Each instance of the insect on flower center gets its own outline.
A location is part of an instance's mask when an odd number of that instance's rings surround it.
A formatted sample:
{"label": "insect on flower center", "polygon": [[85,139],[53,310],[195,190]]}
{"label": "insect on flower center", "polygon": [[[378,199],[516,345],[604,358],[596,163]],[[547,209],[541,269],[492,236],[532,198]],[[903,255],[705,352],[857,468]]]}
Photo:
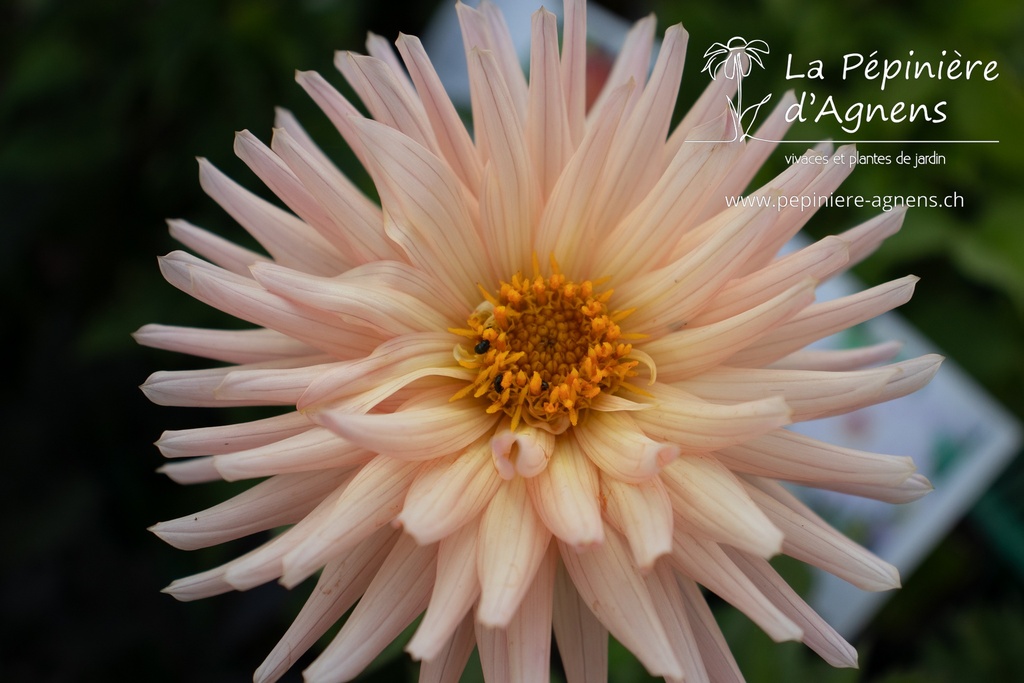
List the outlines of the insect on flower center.
{"label": "insect on flower center", "polygon": [[530,279],[517,274],[508,282],[501,282],[495,294],[482,290],[485,300],[468,318],[466,329],[452,330],[470,340],[456,347],[456,356],[462,366],[478,370],[475,380],[454,398],[472,396],[489,399],[488,413],[503,411],[511,417],[513,430],[520,421],[559,433],[578,422],[579,417],[602,392],[611,393],[626,385],[625,380],[634,375],[638,361],[629,359],[633,345],[624,341],[618,322],[630,312],[611,312],[607,305],[613,290],[598,292],[591,281],[573,282],[558,272],[557,264],[553,264],[553,274],[546,278],[538,274]]}

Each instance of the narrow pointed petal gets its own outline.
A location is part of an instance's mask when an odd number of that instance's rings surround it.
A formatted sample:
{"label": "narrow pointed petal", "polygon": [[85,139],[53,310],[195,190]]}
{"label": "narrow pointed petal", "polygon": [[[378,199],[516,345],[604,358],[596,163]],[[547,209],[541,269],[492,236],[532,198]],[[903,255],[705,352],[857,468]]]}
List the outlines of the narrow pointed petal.
{"label": "narrow pointed petal", "polygon": [[156,444],[164,457],[175,458],[226,453],[264,446],[296,435],[315,427],[303,414],[295,412],[254,421],[221,426],[164,431]]}
{"label": "narrow pointed petal", "polygon": [[735,564],[753,581],[754,585],[799,626],[803,632],[803,642],[816,652],[832,667],[857,668],[857,651],[806,603],[766,561],[760,558],[747,556],[741,552],[726,548],[726,553]]}
{"label": "narrow pointed petal", "polygon": [[243,277],[249,277],[249,267],[254,263],[270,261],[268,256],[239,246],[223,238],[181,219],[168,219],[167,224],[171,237],[204,258],[230,272]]}
{"label": "narrow pointed petal", "polygon": [[783,534],[745,493],[743,485],[730,471],[711,456],[706,455],[688,454],[666,467],[660,478],[664,484],[676,516],[676,523],[684,527],[688,532],[703,535],[719,543],[731,545],[761,557],[770,558],[782,550]]}
{"label": "narrow pointed petal", "polygon": [[416,660],[432,660],[441,653],[467,615],[480,594],[480,584],[476,572],[478,524],[468,524],[441,540],[438,548],[436,578],[425,615],[405,650]]}
{"label": "narrow pointed petal", "polygon": [[559,562],[557,549],[551,544],[518,610],[505,630],[509,654],[510,674],[514,681],[543,681],[549,677],[551,665],[550,658],[554,580],[556,568]]}
{"label": "narrow pointed petal", "polygon": [[904,504],[916,501],[934,490],[934,488],[928,479],[919,473],[915,473],[897,486],[885,485],[851,483],[834,481],[828,482],[817,482],[812,485],[817,488],[835,491],[841,493],[873,499],[894,504]]}
{"label": "narrow pointed petal", "polygon": [[483,437],[463,452],[448,456],[425,466],[411,485],[402,510],[396,521],[421,544],[435,542],[453,533],[480,513],[499,489],[500,479],[490,462],[490,447],[487,439]]}
{"label": "narrow pointed petal", "polygon": [[342,469],[363,464],[374,457],[373,452],[357,447],[324,428],[313,428],[295,436],[267,445],[215,456],[213,460],[214,465],[223,478],[228,481],[269,476],[279,474]]}
{"label": "narrow pointed petal", "polygon": [[803,635],[799,627],[764,596],[750,580],[729,558],[717,543],[690,535],[677,528],[674,532],[674,550],[670,558],[673,565],[683,574],[692,578],[730,603],[745,614],[776,642],[801,639]]}
{"label": "narrow pointed petal", "polygon": [[563,5],[563,18],[564,24],[560,67],[561,71],[562,87],[566,103],[565,107],[572,144],[572,149],[576,149],[583,138],[586,112],[586,68],[587,56],[586,33],[586,2],[582,0],[564,0]]}
{"label": "narrow pointed petal", "polygon": [[542,196],[547,198],[573,150],[566,108],[566,101],[561,78],[558,51],[557,21],[555,15],[541,8],[533,15],[532,28],[529,94],[525,132],[535,170],[538,175]]}
{"label": "narrow pointed petal", "polygon": [[565,567],[584,603],[611,633],[631,651],[635,654],[651,675],[677,678],[682,675],[682,667],[664,629],[642,575],[632,562],[626,542],[615,531],[608,530],[605,543],[583,554],[560,542],[559,549]]}
{"label": "narrow pointed petal", "polygon": [[519,606],[542,562],[551,538],[551,534],[530,502],[524,478],[517,477],[508,482],[503,482],[487,507],[480,525],[477,561],[477,570],[482,590],[477,612],[477,621],[480,625],[492,628],[502,628],[508,625]]}
{"label": "narrow pointed petal", "polygon": [[559,562],[555,577],[553,609],[553,629],[568,683],[584,683],[607,680],[608,661],[608,632],[585,604],[563,564]]}
{"label": "narrow pointed petal", "polygon": [[410,537],[402,535],[368,587],[364,595],[338,634],[315,661],[303,673],[309,683],[352,680],[426,607],[435,575],[436,546],[419,547]]}
{"label": "narrow pointed petal", "polygon": [[331,274],[343,271],[348,266],[347,262],[328,241],[302,220],[259,198],[230,179],[205,159],[200,158],[200,182],[205,192],[219,204],[241,225],[249,231],[274,258],[280,264],[319,274]]}
{"label": "narrow pointed petal", "polygon": [[829,572],[866,591],[884,591],[899,587],[900,581],[896,568],[846,537],[831,526],[777,483],[747,475],[745,479],[748,493],[785,535],[783,550],[788,555]]}
{"label": "narrow pointed petal", "polygon": [[575,430],[573,435],[583,452],[606,474],[627,482],[636,483],[644,481],[655,475],[680,454],[680,448],[676,444],[660,442],[642,432],[642,422],[638,425],[636,418],[621,412],[595,412],[589,416],[586,429]]}
{"label": "narrow pointed petal", "polygon": [[[289,359],[250,364],[245,366],[231,366],[196,370],[174,371],[159,371],[152,374],[140,388],[151,401],[160,405],[172,405],[198,407],[209,406],[224,407],[229,406],[266,405],[261,398],[243,395],[233,395],[229,392],[220,393],[220,389],[227,376],[234,372],[250,371],[257,375],[272,373],[276,370],[292,371],[302,374],[306,371],[308,361],[324,360],[322,356],[321,357]],[[288,400],[280,400],[280,404],[287,404]],[[246,370],[235,370],[240,367]]]}
{"label": "narrow pointed petal", "polygon": [[686,606],[674,572],[666,562],[657,563],[655,570],[646,576],[646,583],[667,635],[679,654],[679,659],[684,674],[678,678],[668,679],[674,683],[711,683],[703,664],[701,654],[687,612]]}
{"label": "narrow pointed petal", "polygon": [[717,683],[743,683],[744,678],[719,627],[715,618],[707,604],[699,586],[691,580],[679,578],[677,582],[681,591],[690,625],[701,655],[701,660],[711,679]]}
{"label": "narrow pointed petal", "polygon": [[[734,119],[727,103],[731,100],[737,89],[737,79],[716,77],[706,86],[704,90],[669,136],[666,146],[666,154],[674,156],[685,146],[685,140],[690,139],[712,142],[743,142],[735,125],[730,124],[728,130],[719,136],[693,136],[694,131],[725,114],[731,123]],[[697,216],[702,220],[706,219],[712,212],[705,206],[705,212]],[[723,209],[720,203],[714,205],[714,212]]]}
{"label": "narrow pointed petal", "polygon": [[367,36],[366,45],[367,54],[386,63],[388,67],[409,96],[415,98],[416,94],[414,86],[394,49],[389,41],[381,35],[369,32]]}
{"label": "narrow pointed petal", "polygon": [[419,683],[459,683],[467,663],[475,645],[475,623],[472,614],[468,613],[440,653],[433,659],[421,662],[420,666]]}
{"label": "narrow pointed petal", "polygon": [[527,489],[534,507],[544,523],[556,537],[581,551],[604,541],[604,533],[600,502],[600,490],[598,470],[580,449],[574,439],[563,439],[560,447],[544,470],[534,477],[527,479]]}
{"label": "narrow pointed petal", "polygon": [[328,562],[350,549],[396,517],[401,507],[402,501],[418,469],[418,464],[397,460],[385,455],[379,455],[360,470],[345,489],[340,497],[304,541],[285,555],[282,582],[287,587],[293,587]]}
{"label": "narrow pointed petal", "polygon": [[254,674],[254,683],[271,683],[281,678],[295,661],[304,653],[340,619],[364,593],[397,541],[399,534],[392,529],[383,528],[343,557],[328,564],[324,569],[308,599],[288,629]]}
{"label": "narrow pointed petal", "polygon": [[296,340],[272,330],[262,329],[240,330],[219,330],[152,324],[146,324],[132,335],[135,341],[144,346],[183,353],[234,364],[244,364],[315,355],[316,350]]}
{"label": "narrow pointed petal", "polygon": [[657,558],[670,553],[672,549],[673,512],[671,500],[660,477],[654,477],[639,483],[628,483],[614,477],[601,476],[600,489],[608,520],[628,541],[633,554],[634,562],[641,571],[649,571],[654,565]]}
{"label": "narrow pointed petal", "polygon": [[206,483],[223,479],[215,467],[211,457],[202,457],[181,461],[177,461],[166,464],[157,469],[157,472],[167,476],[176,483],[186,485]]}
{"label": "narrow pointed petal", "polygon": [[603,114],[603,110],[612,99],[612,93],[621,86],[630,82],[636,83],[637,88],[632,94],[633,104],[640,95],[640,90],[646,82],[651,60],[656,24],[656,18],[652,14],[635,23],[626,35],[623,45],[617,56],[604,87],[591,107],[588,116],[591,122],[594,118]]}
{"label": "narrow pointed petal", "polygon": [[837,371],[856,370],[890,361],[897,356],[904,346],[900,341],[890,341],[868,346],[837,350],[822,350],[810,349],[794,352],[772,363],[768,367],[778,369]]}

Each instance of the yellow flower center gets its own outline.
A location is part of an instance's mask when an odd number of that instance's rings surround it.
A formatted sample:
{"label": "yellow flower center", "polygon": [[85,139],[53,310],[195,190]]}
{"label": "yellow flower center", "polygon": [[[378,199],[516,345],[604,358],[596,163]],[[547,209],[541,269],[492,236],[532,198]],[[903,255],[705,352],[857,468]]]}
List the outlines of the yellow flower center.
{"label": "yellow flower center", "polygon": [[486,300],[469,316],[467,329],[451,330],[471,340],[456,347],[455,354],[462,366],[479,370],[476,379],[452,400],[471,395],[489,399],[488,413],[503,411],[511,417],[513,430],[520,421],[558,433],[578,423],[579,417],[602,392],[611,393],[626,385],[623,380],[634,375],[637,360],[628,360],[633,345],[624,342],[618,322],[631,311],[610,312],[607,305],[613,290],[597,291],[590,280],[577,283],[566,279],[553,262],[553,274],[546,278],[538,274],[531,279],[516,273],[509,282],[501,282],[495,295],[481,288]]}

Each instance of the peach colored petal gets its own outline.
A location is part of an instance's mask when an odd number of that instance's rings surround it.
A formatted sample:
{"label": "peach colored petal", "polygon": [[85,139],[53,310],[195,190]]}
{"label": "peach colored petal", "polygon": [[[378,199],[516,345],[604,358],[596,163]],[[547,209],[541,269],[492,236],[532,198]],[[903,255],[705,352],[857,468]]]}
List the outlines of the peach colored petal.
{"label": "peach colored petal", "polygon": [[728,557],[718,543],[687,534],[678,527],[673,531],[674,541],[674,551],[669,557],[672,565],[685,575],[694,579],[733,605],[745,614],[776,642],[802,639],[802,633],[799,627],[764,596],[750,580]]}
{"label": "peach colored petal", "polygon": [[542,197],[548,197],[573,150],[559,61],[557,22],[555,15],[543,8],[533,13],[531,29],[531,49],[530,76],[525,134],[535,171],[538,176]]}
{"label": "peach colored petal", "polygon": [[932,491],[933,487],[929,480],[919,473],[914,473],[898,486],[884,485],[851,483],[835,481],[813,483],[814,487],[877,500],[895,504],[904,504],[918,500]]}
{"label": "peach colored petal", "polygon": [[637,412],[635,417],[622,412],[595,412],[588,417],[586,429],[574,430],[573,436],[580,448],[604,473],[627,482],[637,483],[656,475],[667,464],[679,456],[680,450],[677,445],[658,441],[646,435],[635,420],[647,411]]}
{"label": "peach colored petal", "polygon": [[785,325],[760,339],[731,360],[732,364],[753,367],[762,366],[777,360],[818,340],[880,315],[909,301],[919,278],[915,276],[909,276],[834,300],[815,304],[808,307]]}
{"label": "peach colored petal", "polygon": [[334,64],[356,92],[374,119],[400,131],[427,149],[437,152],[438,146],[422,103],[399,78],[396,72],[383,61],[374,57],[356,54],[350,51],[340,51],[335,54]]}
{"label": "peach colored petal", "polygon": [[586,2],[582,0],[563,0],[563,30],[562,49],[560,66],[561,76],[572,149],[577,149],[584,135],[586,108],[586,67],[587,55],[586,32]]}
{"label": "peach colored petal", "polygon": [[340,472],[287,474],[272,477],[221,503],[205,510],[154,525],[149,529],[166,542],[178,548],[190,550],[222,543],[279,526],[294,523],[303,518],[337,487],[344,473]]}
{"label": "peach colored petal", "polygon": [[357,187],[322,155],[310,151],[307,146],[295,137],[298,133],[288,129],[280,128],[275,130],[271,144],[274,152],[284,161],[329,217],[329,224],[324,227],[326,237],[339,245],[343,253],[354,263],[364,263],[379,259],[400,259],[400,251],[383,232],[384,223],[381,209],[367,198]]}
{"label": "peach colored petal", "polygon": [[884,591],[899,587],[900,583],[896,568],[855,543],[832,527],[778,483],[746,475],[747,490],[750,495],[787,537],[782,548],[786,554],[827,571],[866,591]]}
{"label": "peach colored petal", "polygon": [[837,371],[856,370],[890,361],[898,355],[902,348],[902,341],[889,341],[870,346],[837,350],[819,350],[811,349],[796,351],[772,363],[766,367],[778,369]]}
{"label": "peach colored petal", "polygon": [[421,662],[420,666],[419,683],[459,683],[467,663],[475,645],[475,623],[471,612],[462,621],[441,652],[433,659]]}
{"label": "peach colored petal", "polygon": [[782,550],[783,534],[748,496],[741,482],[724,466],[710,455],[687,454],[666,467],[660,477],[671,501],[675,516],[674,523],[689,532],[701,535],[722,544],[727,544],[758,556],[768,558],[778,554]]}
{"label": "peach colored petal", "polygon": [[337,468],[342,469],[362,464],[373,458],[373,453],[347,442],[325,428],[314,428],[300,434],[263,446],[215,456],[213,460],[214,466],[224,479],[228,481],[268,476],[278,474],[328,470]]}
{"label": "peach colored petal", "polygon": [[512,664],[509,657],[508,637],[504,629],[487,627],[476,621],[475,626],[475,634],[482,672],[486,683],[516,683],[511,674],[511,668]]}
{"label": "peach colored petal", "polygon": [[382,528],[343,557],[328,564],[324,569],[308,599],[285,633],[254,674],[254,683],[271,683],[282,677],[296,660],[304,653],[340,619],[364,593],[397,541],[399,533],[387,528]]}
{"label": "peach colored petal", "polygon": [[146,324],[132,335],[135,341],[144,346],[183,353],[225,362],[239,364],[255,363],[280,359],[316,355],[316,350],[294,339],[275,331],[261,328],[245,330],[220,330],[152,324]]}
{"label": "peach colored petal", "polygon": [[402,535],[374,577],[366,591],[338,634],[315,661],[302,673],[309,683],[352,680],[426,607],[435,573],[436,546],[419,547],[410,537]]}
{"label": "peach colored petal", "polygon": [[528,88],[523,68],[512,37],[502,12],[492,0],[481,0],[478,8],[487,24],[490,41],[488,47],[495,55],[502,70],[505,82],[513,100],[516,112],[520,120],[525,120],[528,95]]}
{"label": "peach colored petal", "polygon": [[268,290],[298,304],[334,314],[345,323],[369,329],[386,337],[415,332],[444,330],[450,322],[427,302],[400,291],[359,280],[314,276],[272,264],[255,264],[251,270],[256,281]]}
{"label": "peach colored petal", "polygon": [[672,683],[711,683],[703,664],[699,647],[690,624],[685,603],[674,572],[666,562],[656,564],[653,572],[646,575],[645,581],[668,637],[678,652],[683,675],[677,678],[666,679]]}
{"label": "peach colored petal", "polygon": [[550,677],[550,657],[554,580],[556,568],[559,563],[557,549],[551,544],[520,605],[505,631],[511,680],[516,681],[543,681]]}
{"label": "peach colored petal", "polygon": [[405,649],[417,660],[432,660],[441,653],[480,595],[480,584],[476,572],[478,524],[467,524],[441,540],[438,546],[436,579],[424,617]]}
{"label": "peach colored petal", "polygon": [[560,439],[557,449],[546,468],[534,477],[527,479],[527,489],[534,507],[541,519],[555,537],[580,550],[602,543],[605,538],[601,513],[598,469],[584,454],[573,439]]}
{"label": "peach colored petal", "polygon": [[759,305],[718,322],[684,329],[644,343],[643,349],[656,359],[660,381],[671,383],[713,368],[729,359],[791,319],[814,301],[815,281],[806,279],[800,283]]}
{"label": "peach colored petal", "polygon": [[730,558],[753,582],[758,589],[763,593],[803,630],[803,642],[816,652],[832,667],[857,668],[857,651],[806,603],[766,561],[760,558],[748,556],[738,551],[726,548],[725,552]]}
{"label": "peach colored petal", "polygon": [[[295,77],[297,82],[328,117],[332,123],[348,144],[362,165],[366,167],[370,157],[360,137],[354,127],[354,121],[364,118],[360,111],[318,73],[310,71],[305,72],[297,71]],[[311,145],[303,144],[303,148],[309,150]]]}
{"label": "peach colored petal", "polygon": [[402,63],[391,44],[386,38],[371,31],[367,35],[365,46],[368,55],[378,59],[387,64],[392,73],[410,97],[416,98],[417,94],[414,86]]}
{"label": "peach colored petal", "polygon": [[491,465],[489,440],[485,437],[478,440],[463,452],[456,453],[425,465],[409,489],[403,508],[396,521],[421,544],[436,542],[451,534],[474,518],[485,508],[499,488],[501,481],[496,471]]}
{"label": "peach colored petal", "polygon": [[170,218],[167,223],[171,237],[209,261],[237,275],[249,278],[249,267],[254,263],[271,260],[266,255],[249,250],[183,220]]}
{"label": "peach colored petal", "polygon": [[524,478],[517,477],[501,484],[485,511],[480,525],[477,560],[477,571],[481,584],[481,594],[476,616],[478,625],[490,628],[502,628],[508,625],[526,594],[542,562],[552,535],[530,503]]}
{"label": "peach colored petal", "polygon": [[679,577],[677,582],[681,591],[690,625],[701,655],[701,660],[711,680],[717,683],[743,683],[744,678],[700,589],[693,581]]}
{"label": "peach colored petal", "polygon": [[559,541],[559,549],[564,565],[582,600],[590,610],[615,637],[637,656],[652,676],[680,677],[682,670],[676,653],[667,636],[642,575],[632,563],[627,545],[616,531],[608,530],[605,543],[583,554]]}
{"label": "peach colored petal", "polygon": [[588,114],[588,125],[593,125],[593,121],[604,114],[603,110],[613,99],[613,93],[623,85],[632,82],[637,86],[632,92],[628,109],[632,109],[640,95],[641,90],[647,81],[651,60],[656,24],[656,18],[651,14],[638,21],[631,27],[617,56],[603,88],[592,105]]}
{"label": "peach colored petal", "polygon": [[445,90],[419,39],[414,36],[400,34],[396,43],[425,108],[426,114],[432,126],[441,154],[469,190],[475,195],[479,193],[482,165],[467,130]]}
{"label": "peach colored petal", "polygon": [[715,457],[733,471],[818,486],[818,482],[842,482],[867,485],[898,486],[914,473],[915,467],[912,458],[872,453],[838,446],[786,430],[777,430],[769,434],[717,451]]}
{"label": "peach colored petal", "polygon": [[277,263],[317,274],[332,274],[344,270],[349,263],[335,248],[308,224],[248,191],[230,179],[204,158],[199,158],[200,183],[205,192],[214,200],[267,249]]}
{"label": "peach colored petal", "polygon": [[306,417],[296,412],[281,415],[254,421],[221,426],[164,431],[156,444],[164,457],[173,458],[226,453],[262,446],[290,437],[308,430],[314,426]]}
{"label": "peach colored petal", "polygon": [[626,537],[632,551],[635,564],[642,572],[650,571],[656,559],[671,552],[672,546],[673,511],[671,501],[660,477],[653,477],[640,483],[628,483],[614,477],[600,476],[600,492],[605,514],[610,524]]}
{"label": "peach colored petal", "polygon": [[[730,110],[728,103],[736,92],[738,82],[734,79],[718,77],[710,82],[674,129],[666,142],[665,151],[669,158],[678,154],[688,138],[695,140],[707,140],[717,142],[739,142],[742,148],[743,142],[732,122],[734,117],[728,114]],[[722,116],[726,114],[730,122],[728,130],[721,135],[712,137],[704,137],[692,136],[697,129]],[[709,216],[700,216],[702,221]],[[717,211],[722,207],[718,205]]]}
{"label": "peach colored petal", "polygon": [[607,680],[608,658],[608,632],[585,604],[563,564],[559,561],[554,580],[553,617],[553,629],[568,683],[587,683],[591,681],[603,681]]}
{"label": "peach colored petal", "polygon": [[202,457],[182,461],[178,461],[166,464],[158,468],[157,472],[167,476],[176,483],[187,485],[212,482],[223,478],[216,469],[211,457]]}
{"label": "peach colored petal", "polygon": [[548,431],[528,425],[519,426],[514,432],[510,427],[510,420],[505,418],[491,439],[492,458],[497,472],[503,479],[508,480],[517,475],[528,478],[536,476],[544,470],[553,454],[556,443],[556,437]]}
{"label": "peach colored petal", "polygon": [[[295,358],[249,364],[244,366],[232,366],[182,371],[159,371],[152,374],[140,387],[149,400],[159,405],[198,406],[230,406],[263,405],[261,399],[243,395],[236,396],[218,391],[227,376],[233,372],[244,372],[235,368],[243,368],[257,374],[272,373],[278,369],[286,371],[292,369],[300,374],[305,371],[305,363],[324,360],[322,356],[312,358]],[[297,364],[298,368],[291,368]]]}
{"label": "peach colored petal", "polygon": [[669,385],[657,384],[651,388],[652,398],[642,400],[648,409],[631,414],[641,430],[651,438],[678,444],[688,451],[710,451],[745,441],[791,423],[791,412],[784,399],[778,396],[730,405],[709,402]]}
{"label": "peach colored petal", "polygon": [[[312,363],[312,359],[303,359],[307,362],[300,367],[286,368],[244,366],[235,366],[236,370],[230,368],[214,391],[215,398],[222,401],[248,401],[255,405],[294,405],[315,377],[337,365],[329,362]],[[328,360],[318,356],[319,361]]]}
{"label": "peach colored petal", "polygon": [[161,273],[171,284],[199,300],[240,319],[278,331],[341,358],[348,358],[365,355],[380,343],[380,338],[370,333],[347,326],[334,315],[296,304],[266,291],[249,278],[239,276],[224,271],[182,252],[173,252],[160,260]]}
{"label": "peach colored petal", "polygon": [[396,517],[401,508],[402,501],[419,467],[418,463],[398,460],[385,455],[379,455],[362,467],[345,489],[338,500],[298,545],[288,551],[283,560],[284,571],[281,580],[286,587],[293,587],[328,562],[350,549]]}

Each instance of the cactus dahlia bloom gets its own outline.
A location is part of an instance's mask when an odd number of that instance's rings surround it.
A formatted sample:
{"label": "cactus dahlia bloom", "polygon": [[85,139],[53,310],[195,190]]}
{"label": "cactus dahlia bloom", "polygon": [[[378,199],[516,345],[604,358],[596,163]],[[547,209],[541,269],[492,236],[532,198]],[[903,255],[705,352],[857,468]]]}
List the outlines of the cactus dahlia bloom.
{"label": "cactus dahlia bloom", "polygon": [[[176,481],[262,480],[224,504],[154,526],[161,539],[186,550],[285,528],[248,554],[168,586],[174,597],[188,601],[277,580],[289,588],[318,575],[307,604],[255,674],[256,681],[273,681],[355,604],[339,633],[304,673],[308,681],[349,681],[421,614],[407,651],[421,663],[421,681],[456,680],[475,645],[488,680],[547,680],[552,631],[569,681],[604,680],[609,633],[630,649],[653,675],[689,681],[742,679],[698,586],[734,604],[776,640],[801,640],[835,666],[855,666],[856,652],[781,580],[766,559],[783,552],[871,591],[898,586],[896,569],[837,533],[796,499],[778,480],[896,502],[914,499],[930,488],[908,459],[836,447],[784,429],[790,423],[843,413],[910,393],[925,384],[939,365],[935,356],[890,363],[898,348],[890,344],[843,351],[803,350],[806,345],[908,301],[915,278],[902,279],[836,300],[814,303],[815,285],[863,258],[900,225],[901,213],[891,212],[781,258],[776,254],[811,214],[750,202],[726,208],[724,197],[742,192],[772,147],[737,135],[727,107],[729,80],[718,79],[674,130],[670,123],[683,68],[686,32],[669,27],[649,74],[655,19],[641,20],[632,30],[600,94],[586,110],[585,4],[568,0],[561,49],[554,15],[540,9],[533,17],[529,79],[520,68],[502,17],[493,5],[457,6],[468,57],[474,133],[466,131],[417,38],[400,36],[396,51],[372,36],[365,56],[341,52],[335,62],[371,114],[364,116],[320,75],[302,72],[297,79],[327,114],[373,179],[381,203],[372,202],[335,168],[288,113],[281,112],[269,148],[245,131],[237,136],[235,150],[289,210],[259,199],[201,160],[200,180],[207,193],[257,239],[266,253],[252,252],[183,221],[170,221],[171,233],[199,257],[176,251],[160,261],[169,283],[256,328],[213,330],[147,325],[136,334],[140,343],[223,362],[219,368],[153,374],[142,389],[156,403],[183,406],[280,405],[280,415],[241,424],[166,432],[157,442]],[[852,168],[849,164],[796,164],[753,193],[765,197],[830,194]],[[757,137],[776,140],[785,129],[783,101]]]}

